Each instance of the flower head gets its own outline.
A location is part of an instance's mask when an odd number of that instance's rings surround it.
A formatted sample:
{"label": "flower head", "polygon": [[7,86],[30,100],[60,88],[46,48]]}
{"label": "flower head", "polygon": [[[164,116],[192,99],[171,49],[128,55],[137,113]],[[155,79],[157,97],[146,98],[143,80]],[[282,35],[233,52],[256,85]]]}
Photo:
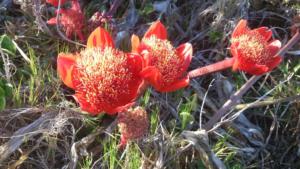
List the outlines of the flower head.
{"label": "flower head", "polygon": [[59,54],[57,62],[58,68],[58,73],[65,84],[75,90],[75,94],[74,97],[82,109],[92,114],[97,114],[102,112],[106,112],[112,114],[122,111],[132,105],[138,94],[139,89],[142,82],[142,79],[139,74],[142,69],[142,59],[137,55],[125,53],[114,48],[113,42],[108,32],[99,27],[89,36],[88,41],[87,48],[79,53],[74,55],[70,54]]}
{"label": "flower head", "polygon": [[149,125],[149,121],[147,113],[142,107],[137,107],[133,109],[129,109],[127,112],[119,113],[118,116],[118,124],[119,130],[121,134],[121,145],[125,145],[126,144],[128,140],[138,139],[142,137],[148,131]]}
{"label": "flower head", "polygon": [[[84,16],[82,12],[78,1],[72,1],[72,7],[69,9],[61,9],[56,11],[57,15],[61,15],[59,19],[59,22],[66,33],[67,38],[71,37],[72,34],[76,34],[82,42],[83,40],[84,42],[84,37],[82,33],[82,32],[84,25]],[[53,25],[57,24],[56,16],[47,21],[48,24]]]}
{"label": "flower head", "polygon": [[262,27],[252,30],[248,28],[246,20],[241,20],[238,24],[234,31],[233,30],[231,41],[231,45],[230,49],[233,56],[234,57],[233,70],[239,69],[251,74],[256,75],[263,74],[270,71],[278,65],[282,60],[280,56],[276,56],[276,52],[277,53],[281,47],[281,42],[278,40],[272,40],[272,31],[265,27]]}
{"label": "flower head", "polygon": [[[58,6],[59,2],[59,0],[50,0],[46,0],[46,2],[56,7]],[[60,0],[61,1],[61,5],[64,5],[62,4],[66,3],[67,0]]]}
{"label": "flower head", "polygon": [[[141,73],[142,76],[157,90],[163,92],[168,92],[177,90],[184,87],[188,85],[189,79],[187,75],[185,74],[190,63],[192,56],[192,48],[191,44],[187,43],[183,44],[176,48],[173,47],[171,43],[167,39],[167,33],[166,29],[160,21],[156,21],[158,22],[153,23],[145,34],[140,45],[137,50],[143,57],[145,61],[145,67]],[[133,44],[136,49],[137,44]]]}

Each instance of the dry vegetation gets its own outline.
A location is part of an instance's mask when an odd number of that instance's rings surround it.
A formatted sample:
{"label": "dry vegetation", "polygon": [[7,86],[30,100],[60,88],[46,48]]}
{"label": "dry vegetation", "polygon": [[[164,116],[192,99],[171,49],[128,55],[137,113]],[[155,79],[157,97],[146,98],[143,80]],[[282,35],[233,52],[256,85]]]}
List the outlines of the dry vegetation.
{"label": "dry vegetation", "polygon": [[[60,36],[54,27],[48,27],[45,21],[53,15],[53,7],[39,0],[0,0],[0,35],[7,34],[19,46],[15,55],[6,54],[1,49],[0,74],[2,79],[11,84],[12,94],[6,101],[6,108],[0,112],[0,168],[80,168],[84,169],[93,168],[226,168],[300,168],[300,74],[299,43],[290,51],[279,68],[261,77],[245,95],[238,105],[232,108],[214,129],[204,130],[207,121],[231,96],[237,90],[249,79],[249,75],[228,70],[198,78],[192,80],[188,88],[173,93],[163,94],[150,89],[140,98],[139,104],[144,106],[149,114],[151,124],[148,134],[143,139],[130,143],[123,151],[117,148],[120,135],[116,127],[115,117],[102,114],[96,117],[83,114],[71,97],[72,91],[62,84],[56,74],[56,57],[59,52],[76,51],[82,47],[73,43]],[[151,22],[160,19],[167,26],[170,39],[175,46],[188,41],[193,44],[194,56],[190,69],[209,64],[230,56],[228,49],[230,35],[238,20],[242,18],[248,19],[251,27],[266,26],[271,27],[275,37],[285,44],[291,37],[292,18],[300,12],[299,2],[274,0],[163,0],[159,1],[145,0],[129,0],[122,2],[109,23],[118,46],[124,50],[128,50],[130,36],[134,31],[141,37]],[[96,11],[109,10],[111,1],[86,0],[81,3],[87,19]]]}

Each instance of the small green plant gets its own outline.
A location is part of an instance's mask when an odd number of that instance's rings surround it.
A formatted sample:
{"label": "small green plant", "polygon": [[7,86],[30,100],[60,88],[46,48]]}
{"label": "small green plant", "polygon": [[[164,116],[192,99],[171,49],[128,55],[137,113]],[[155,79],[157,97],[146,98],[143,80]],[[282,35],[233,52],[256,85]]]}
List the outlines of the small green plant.
{"label": "small green plant", "polygon": [[111,137],[103,142],[102,141],[103,147],[103,164],[104,168],[106,168],[113,169],[118,167],[120,163],[118,157],[118,148],[117,144],[118,144],[117,138],[116,138]]}
{"label": "small green plant", "polygon": [[12,85],[5,80],[4,79],[0,79],[0,111],[4,110],[6,106],[7,100],[8,99],[12,97],[13,88]]}
{"label": "small green plant", "polygon": [[223,158],[223,160],[225,164],[227,167],[228,168],[240,169],[243,168],[242,163],[239,161],[238,161],[236,157],[237,153],[234,149],[229,148],[226,142],[228,141],[228,137],[226,136],[224,137],[219,139],[217,143],[213,146],[212,150],[216,153],[217,156]]}
{"label": "small green plant", "polygon": [[[29,100],[28,100],[31,105],[33,105],[37,100],[36,89],[37,85],[43,85],[41,84],[36,84],[38,83],[37,80],[39,78],[38,71],[38,65],[37,60],[38,60],[33,49],[30,47],[28,47],[28,51],[30,58],[30,72],[29,87]],[[42,81],[39,82],[42,83]]]}
{"label": "small green plant", "polygon": [[82,164],[80,164],[80,169],[91,169],[91,168],[93,164],[93,158],[90,154],[88,157],[87,155],[84,159],[83,157]]}
{"label": "small green plant", "polygon": [[159,112],[159,108],[160,107],[156,106],[151,113],[150,118],[150,133],[153,134],[155,133],[159,122],[159,118],[158,114]]}
{"label": "small green plant", "polygon": [[209,40],[213,43],[215,43],[221,39],[223,35],[222,32],[216,31],[210,31],[209,34]]}
{"label": "small green plant", "polygon": [[124,168],[134,169],[138,169],[140,167],[141,163],[141,154],[139,150],[138,145],[134,143],[131,143],[129,146],[128,151],[127,151],[124,163]]}
{"label": "small green plant", "polygon": [[0,37],[0,47],[2,51],[6,52],[6,53],[14,56],[16,52],[16,47],[13,42],[13,41],[10,37],[5,34],[1,36]]}
{"label": "small green plant", "polygon": [[193,111],[197,106],[197,95],[195,94],[193,95],[192,95],[190,99],[189,99],[187,103],[181,105],[180,107],[179,116],[180,114],[181,124],[181,130],[184,130],[188,124],[192,123],[194,120],[194,118],[192,114],[191,113],[192,109]]}

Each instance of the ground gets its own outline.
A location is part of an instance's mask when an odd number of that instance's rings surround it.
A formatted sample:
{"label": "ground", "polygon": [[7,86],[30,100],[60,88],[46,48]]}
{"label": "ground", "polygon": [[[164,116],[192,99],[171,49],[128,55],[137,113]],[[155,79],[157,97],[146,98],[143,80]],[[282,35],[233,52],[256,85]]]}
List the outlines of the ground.
{"label": "ground", "polygon": [[[142,106],[148,113],[150,124],[149,131],[140,139],[130,141],[123,149],[119,147],[120,134],[116,124],[116,117],[102,113],[95,117],[82,112],[72,97],[73,91],[63,84],[57,74],[56,67],[56,59],[59,52],[77,52],[85,48],[80,44],[86,44],[73,36],[67,38],[61,28],[59,33],[55,26],[47,25],[46,21],[54,16],[54,7],[40,0],[1,0],[0,5],[0,33],[1,37],[0,86],[0,168],[80,168],[84,169],[99,168],[229,168],[237,169],[242,168],[300,168],[300,76],[299,41],[285,55],[284,61],[275,70],[260,77],[234,106],[227,111],[221,122],[214,123],[214,129],[205,130],[207,123],[232,95],[251,79],[251,75],[239,71],[235,72],[229,69],[201,77],[191,79],[189,86],[176,92],[161,93],[149,87],[135,104]],[[273,37],[285,44],[290,40],[293,34],[295,22],[300,10],[300,5],[296,1],[288,0],[283,2],[278,0],[216,0],[211,1],[199,0],[163,0],[157,1],[147,0],[139,1],[109,0],[103,1],[89,0],[80,2],[85,18],[83,33],[86,38],[95,25],[87,24],[89,18],[97,11],[104,14],[105,18],[97,23],[110,31],[115,39],[117,47],[125,51],[130,51],[130,37],[134,32],[141,38],[151,23],[159,19],[166,25],[169,39],[175,47],[188,41],[193,45],[194,55],[189,70],[231,57],[229,50],[231,33],[240,19],[247,19],[251,28],[266,26],[272,29]]]}

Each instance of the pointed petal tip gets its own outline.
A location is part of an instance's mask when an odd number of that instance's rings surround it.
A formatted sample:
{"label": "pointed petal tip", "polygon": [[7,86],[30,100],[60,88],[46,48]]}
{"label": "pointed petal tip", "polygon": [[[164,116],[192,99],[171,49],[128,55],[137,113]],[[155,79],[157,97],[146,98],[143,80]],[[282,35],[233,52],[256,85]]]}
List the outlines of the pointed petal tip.
{"label": "pointed petal tip", "polygon": [[132,46],[131,52],[134,53],[138,53],[138,49],[140,45],[140,40],[138,36],[134,34],[131,36],[131,48]]}
{"label": "pointed petal tip", "polygon": [[166,87],[161,89],[160,92],[173,92],[180,89],[187,87],[189,84],[190,79],[189,78],[187,75],[186,77],[185,77],[182,79],[177,81]]}
{"label": "pointed petal tip", "polygon": [[232,38],[235,38],[241,35],[249,30],[248,26],[246,25],[248,24],[247,21],[248,20],[242,19],[238,22],[238,23],[234,30],[233,29]]}
{"label": "pointed petal tip", "polygon": [[59,76],[66,86],[67,85],[69,87],[74,89],[73,79],[72,76],[73,70],[76,63],[76,56],[72,54],[59,53],[57,60],[57,71]]}
{"label": "pointed petal tip", "polygon": [[185,43],[181,45],[176,48],[178,54],[180,55],[184,55],[184,56],[188,55],[192,56],[193,54],[193,48],[191,43]]}
{"label": "pointed petal tip", "polygon": [[87,42],[87,48],[100,47],[98,48],[110,47],[114,48],[114,45],[113,40],[110,34],[104,29],[100,27],[97,27],[89,36]]}
{"label": "pointed petal tip", "polygon": [[152,36],[153,35],[162,40],[168,39],[167,38],[167,31],[164,25],[163,25],[159,20],[155,22],[149,27],[144,36],[144,38],[148,38]]}
{"label": "pointed petal tip", "polygon": [[50,19],[46,22],[48,23],[46,24],[53,25],[57,23],[56,21],[56,18],[55,17]]}

